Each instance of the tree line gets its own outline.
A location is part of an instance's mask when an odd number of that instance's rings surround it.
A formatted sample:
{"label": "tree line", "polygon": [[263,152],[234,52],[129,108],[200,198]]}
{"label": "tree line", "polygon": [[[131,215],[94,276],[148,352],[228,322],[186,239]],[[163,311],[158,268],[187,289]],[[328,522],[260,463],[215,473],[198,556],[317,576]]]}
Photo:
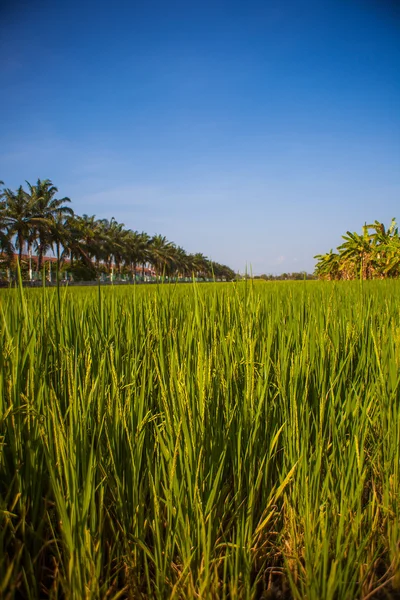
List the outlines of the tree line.
{"label": "tree line", "polygon": [[284,272],[280,274],[263,274],[253,277],[253,279],[258,280],[258,279],[266,281],[296,281],[313,280],[317,278],[314,275],[303,271],[300,272]]}
{"label": "tree line", "polygon": [[345,241],[337,249],[337,253],[331,250],[327,253],[315,256],[318,261],[315,268],[315,275],[321,279],[336,280],[397,278],[400,274],[400,239],[395,217],[388,228],[378,221],[363,226],[361,234],[348,231],[341,238]]}
{"label": "tree line", "polygon": [[95,279],[104,274],[113,279],[123,275],[135,280],[144,277],[146,267],[151,267],[157,277],[182,278],[186,277],[232,279],[236,276],[234,271],[227,266],[210,260],[201,253],[188,253],[182,248],[161,235],[151,235],[129,229],[114,219],[99,219],[94,215],[77,215],[70,205],[71,201],[68,197],[56,198],[59,189],[49,179],[39,180],[32,186],[28,181],[26,190],[22,185],[15,191],[3,186],[0,195],[0,259],[3,269],[11,270],[16,268],[17,261],[26,274],[32,279],[31,256],[37,272],[41,274],[46,256],[51,250],[55,256],[57,274],[66,269],[78,279]]}

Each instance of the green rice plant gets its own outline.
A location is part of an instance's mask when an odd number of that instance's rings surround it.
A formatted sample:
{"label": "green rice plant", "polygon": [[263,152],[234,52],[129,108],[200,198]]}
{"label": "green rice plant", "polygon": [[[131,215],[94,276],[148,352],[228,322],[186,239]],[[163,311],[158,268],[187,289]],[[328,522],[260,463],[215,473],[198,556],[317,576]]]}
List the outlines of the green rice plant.
{"label": "green rice plant", "polygon": [[234,284],[188,284],[79,289],[2,290],[0,300],[0,596],[9,599],[225,598],[366,599],[394,596],[400,589],[399,465],[400,419],[399,395],[400,353],[399,283],[395,281],[353,282],[245,282]]}

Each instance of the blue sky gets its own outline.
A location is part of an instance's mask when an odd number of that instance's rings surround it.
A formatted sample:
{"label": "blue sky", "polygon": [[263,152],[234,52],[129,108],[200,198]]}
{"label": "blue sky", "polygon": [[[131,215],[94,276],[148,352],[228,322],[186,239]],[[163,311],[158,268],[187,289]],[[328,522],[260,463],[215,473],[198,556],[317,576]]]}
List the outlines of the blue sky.
{"label": "blue sky", "polygon": [[337,247],[345,230],[360,230],[363,223],[377,219],[388,224],[394,215],[400,220],[400,12],[396,0],[240,1],[91,1],[5,0],[0,11],[0,176],[11,189],[28,180],[51,178],[62,196],[71,197],[75,211],[119,220],[131,229],[162,234],[190,252],[201,252],[240,271],[250,266],[255,273],[313,270],[315,254]]}

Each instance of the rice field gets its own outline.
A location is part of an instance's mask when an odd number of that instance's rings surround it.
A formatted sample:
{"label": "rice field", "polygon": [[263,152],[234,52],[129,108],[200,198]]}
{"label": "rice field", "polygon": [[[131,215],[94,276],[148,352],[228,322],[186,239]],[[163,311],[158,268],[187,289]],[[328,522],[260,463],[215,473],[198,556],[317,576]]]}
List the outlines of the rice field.
{"label": "rice field", "polygon": [[0,299],[0,595],[2,599],[221,599],[363,600],[400,597],[400,281],[374,282],[298,282],[165,285],[85,289],[1,290]]}

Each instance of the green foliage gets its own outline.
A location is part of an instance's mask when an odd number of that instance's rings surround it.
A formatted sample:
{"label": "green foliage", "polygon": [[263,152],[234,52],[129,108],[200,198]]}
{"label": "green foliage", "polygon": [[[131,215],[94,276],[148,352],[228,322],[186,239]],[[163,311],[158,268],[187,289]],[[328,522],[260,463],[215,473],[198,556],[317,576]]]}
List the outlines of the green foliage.
{"label": "green foliage", "polygon": [[336,249],[340,252],[335,253],[331,250],[327,254],[314,256],[318,261],[315,268],[315,274],[321,279],[337,280],[342,279],[371,279],[398,278],[400,274],[400,241],[397,224],[393,217],[391,224],[387,230],[383,224],[376,221],[370,225],[365,224],[361,235],[348,231],[342,237],[344,242]]}
{"label": "green foliage", "polygon": [[96,280],[97,274],[95,267],[91,263],[87,264],[82,260],[76,260],[72,266],[68,265],[68,271],[69,275],[73,277],[74,281],[92,281]]}
{"label": "green foliage", "polygon": [[[69,198],[55,199],[57,189],[49,179],[42,180],[38,179],[35,186],[27,182],[28,192],[20,186],[16,193],[5,187],[0,194],[0,264],[6,262],[11,265],[14,249],[18,250],[20,265],[25,251],[29,256],[34,249],[37,254],[37,270],[41,275],[45,254],[52,250],[57,258],[56,269],[60,273],[64,261],[79,261],[79,266],[70,270],[77,272],[77,279],[81,281],[86,272],[90,281],[106,271],[113,281],[121,277],[121,273],[129,274],[131,280],[135,280],[146,265],[154,270],[153,274],[158,280],[168,278],[185,280],[194,276],[201,279],[234,280],[235,274],[229,267],[210,260],[201,253],[190,254],[161,235],[148,236],[145,232],[132,231],[114,219],[98,219],[93,215],[75,215],[73,211],[66,203],[70,202]],[[34,276],[29,272],[29,280]]]}
{"label": "green foliage", "polygon": [[374,589],[393,595],[400,585],[400,420],[399,387],[400,351],[399,286],[397,282],[336,283],[328,287],[322,282],[251,283],[137,287],[130,288],[1,290],[0,301],[0,597],[9,599],[226,598],[291,598],[312,600],[375,597]]}

